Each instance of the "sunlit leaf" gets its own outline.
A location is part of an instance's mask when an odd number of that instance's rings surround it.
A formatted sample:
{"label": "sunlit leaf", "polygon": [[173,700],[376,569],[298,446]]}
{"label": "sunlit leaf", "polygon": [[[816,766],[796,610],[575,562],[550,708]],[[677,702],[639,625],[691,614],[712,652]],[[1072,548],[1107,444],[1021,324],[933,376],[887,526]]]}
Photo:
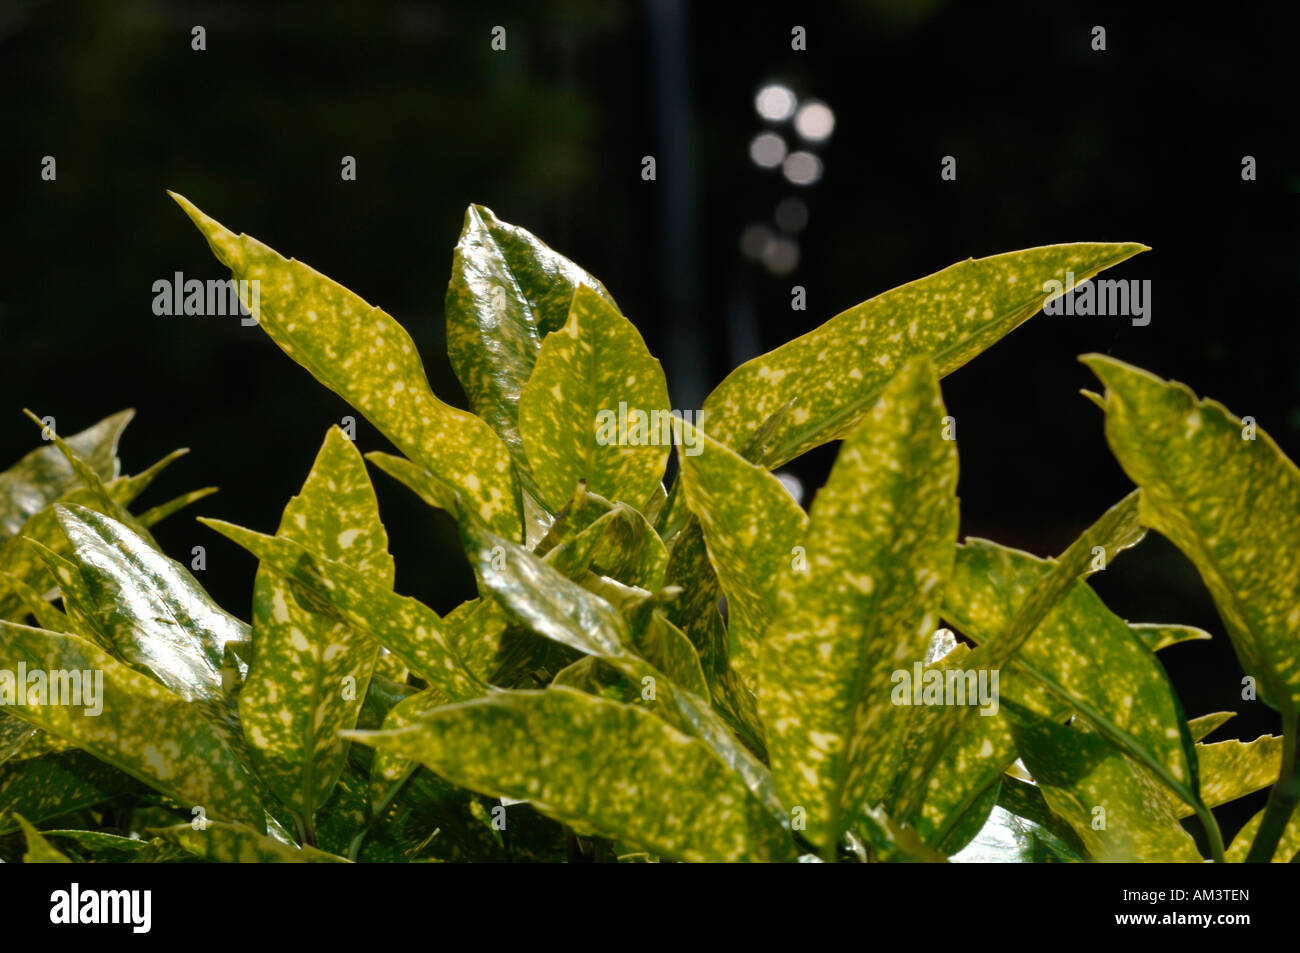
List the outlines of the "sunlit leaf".
{"label": "sunlit leaf", "polygon": [[592,491],[612,501],[625,501],[637,507],[650,499],[660,485],[671,442],[666,381],[660,363],[650,356],[636,327],[605,299],[586,286],[578,286],[565,326],[544,338],[535,367],[519,398],[519,428],[529,464],[543,501],[554,511],[561,509],[582,480]]}
{"label": "sunlit leaf", "polygon": [[430,390],[425,371],[409,333],[389,315],[303,263],[283,257],[254,238],[232,233],[180,196],[173,194],[237,281],[259,281],[257,301],[245,301],[258,323],[284,352],[362,413],[409,458],[449,485],[490,525],[512,539],[522,538],[519,492],[507,448],[482,419],[441,402]]}
{"label": "sunlit leaf", "polygon": [[181,698],[201,703],[211,711],[224,715],[234,707],[226,685],[227,645],[249,640],[249,626],[217,607],[186,567],[164,555],[148,541],[114,519],[81,506],[59,506],[56,513],[70,544],[84,589],[80,596],[91,602],[79,605],[81,612],[92,618],[97,632],[122,660],[140,671],[148,673]]}
{"label": "sunlit leaf", "polygon": [[452,277],[446,296],[447,354],[474,411],[494,429],[510,451],[525,486],[536,492],[518,424],[520,394],[533,372],[545,336],[564,327],[577,286],[587,286],[613,308],[615,303],[598,280],[523,229],[502,221],[484,206],[470,205],[453,259]]}
{"label": "sunlit leaf", "polygon": [[[50,443],[26,455],[16,464],[0,474],[0,542],[16,535],[30,517],[64,495],[82,486],[81,480],[54,444]],[[106,483],[118,477],[120,466],[116,453],[121,434],[134,415],[134,410],[124,410],[105,419],[85,430],[66,438],[68,445],[82,457]]]}
{"label": "sunlit leaf", "polygon": [[545,814],[588,833],[616,837],[666,857],[691,861],[792,860],[788,838],[766,809],[704,743],[683,733],[638,707],[608,701],[562,686],[540,692],[511,692],[437,709],[419,722],[393,732],[352,732],[353,738],[418,760],[453,782],[495,796],[527,800]]}
{"label": "sunlit leaf", "polygon": [[761,423],[792,400],[791,410],[764,442],[768,448],[757,461],[773,469],[810,449],[848,434],[872,407],[880,391],[909,358],[928,353],[940,377],[956,370],[1036,313],[1055,292],[1044,291],[1046,281],[1062,281],[1072,271],[1076,284],[1146,249],[1140,244],[1081,243],[1034,248],[960,263],[877,296],[834,317],[816,329],[738,367],[705,400],[702,429],[735,449],[741,449]]}
{"label": "sunlit leaf", "polygon": [[1179,825],[1172,798],[1152,773],[1098,735],[1078,725],[1062,725],[1006,701],[1018,747],[1052,811],[1067,821],[1094,858],[1110,862],[1201,862],[1201,858],[1190,835]]}
{"label": "sunlit leaf", "polygon": [[[228,745],[228,736],[195,705],[76,636],[53,633],[0,621],[0,639],[8,665],[25,664],[28,671],[57,672],[92,674],[95,698],[87,699],[83,691],[81,707],[58,704],[30,704],[13,706],[11,713],[57,736],[72,741],[82,749],[168,795],[185,806],[202,806],[210,817],[225,817],[263,825],[263,813],[253,780]],[[102,672],[102,694],[97,675]]]}
{"label": "sunlit leaf", "polygon": [[[336,732],[355,727],[380,645],[334,617],[299,604],[291,582],[266,565],[258,570],[253,597],[253,658],[239,696],[240,716],[258,772],[275,794],[301,816],[308,816],[323,803],[343,769],[345,749]],[[374,493],[361,455],[339,428],[330,429],[304,486],[285,508],[277,534],[364,574],[373,584],[384,587],[392,585],[394,567]]]}
{"label": "sunlit leaf", "polygon": [[685,444],[694,446],[698,452],[680,454],[682,483],[687,504],[699,523],[728,608],[727,640],[730,665],[752,686],[758,683],[759,640],[777,613],[776,592],[808,557],[801,546],[809,518],[780,481],[763,468],[750,463],[729,448],[685,423],[681,425],[690,434]]}
{"label": "sunlit leaf", "polygon": [[1300,706],[1300,653],[1296,649],[1296,633],[1300,626],[1300,546],[1279,546],[1277,541],[1300,538],[1300,472],[1265,431],[1246,425],[1216,401],[1199,399],[1187,388],[1110,358],[1094,355],[1083,359],[1105,385],[1105,427],[1107,439],[1120,464],[1141,490],[1141,521],[1170,539],[1195,565],[1213,597],[1245,672],[1257,679],[1261,700],[1293,716]]}
{"label": "sunlit leaf", "polygon": [[807,571],[794,573],[780,591],[780,614],[765,636],[760,653],[759,710],[765,724],[773,773],[785,804],[806,810],[808,841],[830,850],[863,808],[874,807],[894,779],[907,712],[892,702],[893,674],[923,657],[935,627],[941,584],[950,571],[957,528],[956,448],[941,436],[944,409],[933,367],[924,357],[904,366],[841,450],[825,487],[816,495],[803,544],[807,552]]}
{"label": "sunlit leaf", "polygon": [[342,863],[347,859],[308,847],[298,848],[285,844],[277,839],[240,824],[210,821],[199,830],[193,825],[182,825],[161,829],[159,835],[176,843],[188,851],[205,859],[225,863]]}

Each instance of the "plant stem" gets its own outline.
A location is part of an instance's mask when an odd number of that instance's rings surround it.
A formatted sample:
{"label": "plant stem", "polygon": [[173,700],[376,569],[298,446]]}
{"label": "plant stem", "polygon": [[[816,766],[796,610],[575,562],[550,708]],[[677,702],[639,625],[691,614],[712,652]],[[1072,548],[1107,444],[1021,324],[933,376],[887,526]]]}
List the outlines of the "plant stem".
{"label": "plant stem", "polygon": [[1208,839],[1212,859],[1214,863],[1226,863],[1222,834],[1216,819],[1211,809],[1198,798],[1198,803],[1194,805],[1197,816],[1201,823]]}
{"label": "plant stem", "polygon": [[1267,863],[1271,861],[1290,818],[1300,799],[1300,778],[1296,776],[1297,746],[1297,713],[1293,710],[1283,714],[1283,760],[1278,779],[1271,790],[1265,812],[1246,859],[1246,863]]}

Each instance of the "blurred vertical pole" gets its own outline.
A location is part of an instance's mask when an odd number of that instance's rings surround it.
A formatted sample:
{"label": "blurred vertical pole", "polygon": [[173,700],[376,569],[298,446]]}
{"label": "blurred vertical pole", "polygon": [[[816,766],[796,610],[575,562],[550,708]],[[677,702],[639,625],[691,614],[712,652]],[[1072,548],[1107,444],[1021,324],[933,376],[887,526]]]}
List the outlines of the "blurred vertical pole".
{"label": "blurred vertical pole", "polygon": [[657,145],[657,182],[661,204],[661,259],[663,263],[663,300],[666,311],[666,365],[674,407],[697,410],[705,397],[708,340],[699,327],[699,266],[690,66],[686,0],[647,0],[651,47],[651,64]]}

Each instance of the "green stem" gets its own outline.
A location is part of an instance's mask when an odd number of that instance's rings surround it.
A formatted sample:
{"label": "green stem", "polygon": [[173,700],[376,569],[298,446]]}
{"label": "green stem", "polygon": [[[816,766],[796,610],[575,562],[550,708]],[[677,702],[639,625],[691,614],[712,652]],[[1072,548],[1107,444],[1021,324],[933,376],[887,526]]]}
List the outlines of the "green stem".
{"label": "green stem", "polygon": [[1246,863],[1267,863],[1271,861],[1292,814],[1300,798],[1300,780],[1296,774],[1297,752],[1297,713],[1293,710],[1283,714],[1283,760],[1278,779],[1271,790],[1265,812],[1246,859]]}
{"label": "green stem", "polygon": [[1206,806],[1202,800],[1198,798],[1196,804],[1192,805],[1205,831],[1208,840],[1213,863],[1226,863],[1224,844],[1221,831],[1212,810]]}
{"label": "green stem", "polygon": [[[417,769],[413,766],[401,779],[392,786],[379,806],[373,811],[363,827],[355,836],[351,842],[347,854],[348,859],[355,862],[358,858],[365,839],[376,824],[381,820]],[[370,811],[369,801],[367,798],[367,810]]]}

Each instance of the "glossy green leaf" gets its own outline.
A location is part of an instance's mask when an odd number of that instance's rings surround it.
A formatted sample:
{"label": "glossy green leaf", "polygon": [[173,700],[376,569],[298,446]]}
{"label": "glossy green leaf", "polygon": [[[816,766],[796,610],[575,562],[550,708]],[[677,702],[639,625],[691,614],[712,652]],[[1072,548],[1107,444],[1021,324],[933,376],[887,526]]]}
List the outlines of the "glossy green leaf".
{"label": "glossy green leaf", "polygon": [[161,836],[179,845],[188,851],[205,859],[223,863],[347,863],[346,859],[309,847],[298,848],[240,824],[210,821],[200,829],[188,824],[158,830]]}
{"label": "glossy green leaf", "polygon": [[[0,474],[0,542],[18,534],[27,520],[51,503],[83,485],[81,479],[55,445],[50,443],[26,455],[16,464]],[[134,415],[134,410],[124,410],[105,419],[85,430],[66,438],[68,445],[83,458],[106,483],[118,477],[120,466],[116,453],[120,436]]]}
{"label": "glossy green leaf", "polygon": [[680,730],[703,740],[720,760],[742,776],[749,787],[774,815],[787,818],[768,770],[732,734],[706,700],[681,687],[635,652],[627,626],[620,612],[606,600],[569,579],[534,554],[500,538],[472,520],[461,521],[462,540],[482,584],[517,623],[550,640],[606,662],[643,687],[654,686],[653,710]]}
{"label": "glossy green leaf", "polygon": [[534,369],[519,398],[519,427],[528,462],[545,504],[555,512],[568,501],[581,480],[591,491],[609,499],[639,506],[649,500],[659,487],[670,449],[669,404],[665,378],[659,362],[650,355],[636,327],[605,299],[585,285],[576,290],[565,327],[545,337]]}
{"label": "glossy green leaf", "polygon": [[765,631],[777,614],[776,593],[807,558],[801,543],[808,525],[808,516],[776,477],[685,422],[681,426],[687,433],[684,445],[694,446],[698,452],[680,454],[682,483],[688,507],[699,522],[713,567],[728,607],[727,641],[730,664],[750,685],[758,685],[759,645]]}
{"label": "glossy green leaf", "polygon": [[399,456],[378,452],[366,453],[366,459],[394,479],[406,486],[414,492],[428,505],[454,515],[457,511],[458,505],[455,490],[440,480],[423,467]]}
{"label": "glossy green leaf", "polygon": [[995,805],[986,824],[963,850],[949,858],[953,863],[1006,863],[1079,862],[1084,859],[1067,843],[1038,823]]}
{"label": "glossy green leaf", "polygon": [[1078,283],[1146,249],[1140,244],[1079,243],[1039,247],[960,263],[877,296],[830,319],[820,327],[734,369],[705,401],[702,428],[716,439],[739,450],[766,419],[790,401],[796,403],[765,442],[768,448],[757,461],[772,469],[810,449],[848,434],[872,407],[879,392],[910,357],[928,353],[940,377],[956,370],[1036,313],[1053,294],[1043,290],[1046,281],[1064,279],[1070,271]]}
{"label": "glossy green leaf", "polygon": [[[1297,862],[1295,858],[1300,858],[1300,811],[1293,813],[1282,834],[1271,862],[1276,863]],[[1261,810],[1246,823],[1233,840],[1226,853],[1227,861],[1234,863],[1244,863],[1259,830],[1265,811]]]}
{"label": "glossy green leaf", "polygon": [[574,294],[580,285],[590,289],[611,307],[617,306],[599,281],[522,228],[503,222],[484,206],[470,205],[453,259],[452,274],[446,297],[447,355],[474,411],[489,424],[508,447],[525,486],[536,492],[518,424],[520,394],[533,372],[544,337],[564,326]]}
{"label": "glossy green leaf", "polygon": [[1217,712],[1198,717],[1193,719],[1189,719],[1187,723],[1189,735],[1194,742],[1199,742],[1209,735],[1235,716],[1235,712]]}
{"label": "glossy green leaf", "polygon": [[64,750],[0,764],[0,835],[8,833],[6,815],[20,813],[37,824],[128,795],[137,796],[149,792],[138,780],[81,750]]}
{"label": "glossy green leaf", "polygon": [[806,810],[808,841],[830,850],[863,808],[874,807],[894,778],[906,711],[892,703],[892,673],[923,657],[935,627],[941,584],[950,571],[957,528],[956,448],[941,437],[943,406],[933,366],[923,357],[904,366],[841,450],[827,482],[814,501],[806,536],[807,568],[780,588],[780,615],[769,629],[761,648],[759,700],[773,772],[785,804]]}
{"label": "glossy green leaf", "polygon": [[259,281],[259,298],[252,312],[260,325],[284,352],[362,413],[410,459],[421,465],[457,491],[489,525],[513,539],[522,538],[519,491],[508,450],[487,424],[477,417],[443,403],[431,391],[413,340],[398,322],[331,279],[245,235],[235,235],[180,196],[173,194],[236,280]]}
{"label": "glossy green leaf", "polygon": [[[1157,773],[1175,793],[1192,804],[1197,790],[1195,760],[1177,696],[1152,651],[1132,633],[1128,625],[1108,610],[1086,583],[1076,580],[1026,639],[1001,675],[1001,696],[1046,716],[1074,711],[1087,720],[1096,732]],[[960,546],[943,613],[982,648],[1004,639],[1043,581],[1069,564],[1068,554],[1058,565],[979,539]],[[973,668],[982,665],[977,651],[969,662]]]}
{"label": "glossy green leaf", "polygon": [[[201,805],[210,817],[241,820],[262,826],[263,813],[253,780],[229,746],[227,734],[205,716],[197,706],[76,636],[51,633],[8,622],[0,622],[0,639],[7,667],[25,665],[28,672],[88,672],[96,686],[95,699],[82,698],[83,706],[44,704],[14,705],[11,713],[46,731],[75,743],[82,749],[168,795],[184,806]],[[97,681],[102,671],[102,693]],[[97,716],[87,713],[99,707]]]}
{"label": "glossy green leaf", "polygon": [[183,699],[202,703],[208,710],[224,715],[234,707],[226,685],[227,645],[249,641],[249,626],[217,607],[190,572],[120,522],[83,506],[58,506],[57,516],[70,544],[89,605],[80,605],[81,611],[92,618],[97,632],[124,662],[147,673]]}
{"label": "glossy green leaf", "polygon": [[47,841],[37,829],[21,816],[16,816],[16,820],[22,829],[25,837],[27,848],[23,856],[23,863],[72,863],[70,859]]}
{"label": "glossy green leaf", "polygon": [[[983,642],[967,664],[970,671],[998,672],[1010,665],[1026,642],[1075,584],[1092,567],[1095,549],[1102,548],[1109,563],[1121,551],[1134,545],[1143,538],[1144,532],[1138,523],[1136,493],[1111,508],[1068,547],[1058,560],[1048,562],[1047,567],[1034,577],[1032,586],[1017,599],[1015,611],[1003,618],[1004,626],[993,639],[986,631]],[[954,738],[960,735],[967,721],[977,716],[973,706],[963,705],[947,709],[921,744],[912,754],[907,774],[898,787],[900,801],[894,811],[902,818],[914,817],[929,787],[929,778]],[[959,598],[962,582],[954,578],[946,589],[944,614],[950,619],[961,617],[948,604]]]}
{"label": "glossy green leaf", "polygon": [[[1234,740],[1196,745],[1202,799],[1207,806],[1212,807],[1228,803],[1246,795],[1265,788],[1277,781],[1282,760],[1283,739],[1279,736],[1266,735],[1249,742]],[[1177,809],[1180,816],[1186,816],[1192,812],[1184,805],[1178,804]]]}
{"label": "glossy green leaf", "polygon": [[1155,651],[1188,641],[1199,640],[1207,640],[1213,638],[1208,632],[1193,626],[1152,623],[1129,623],[1129,628],[1150,650]]}
{"label": "glossy green leaf", "polygon": [[1141,520],[1167,537],[1194,563],[1216,604],[1245,672],[1257,679],[1261,699],[1279,710],[1295,713],[1300,705],[1300,658],[1295,635],[1300,626],[1300,547],[1279,547],[1279,541],[1300,538],[1300,472],[1265,431],[1249,428],[1215,400],[1199,400],[1187,387],[1107,357],[1093,355],[1083,359],[1106,386],[1105,425],[1107,439],[1121,466],[1141,489]]}
{"label": "glossy green leaf", "polygon": [[1011,716],[1017,746],[1051,809],[1069,823],[1092,857],[1105,862],[1170,862],[1199,863],[1202,859],[1191,836],[1181,827],[1168,792],[1152,773],[1095,733],[1075,725],[1062,725],[1006,701],[1005,705]]}
{"label": "glossy green leaf", "polygon": [[[992,705],[981,704],[975,682],[976,697],[966,696],[969,705],[980,705],[980,715],[964,718],[926,781],[919,809],[913,809],[915,831],[924,841],[949,853],[956,853],[983,830],[998,796],[1004,768],[1017,758],[1009,723],[996,706],[997,694],[992,693]],[[953,715],[947,707],[921,704],[905,707],[906,732],[901,763],[911,764],[922,755],[931,736]],[[950,669],[963,673],[970,670],[971,649],[961,643],[945,647],[936,635],[923,664],[923,672],[934,668],[943,673]],[[887,803],[898,804],[909,777],[902,771],[896,777]],[[915,678],[915,668],[907,674]]]}
{"label": "glossy green leaf", "polygon": [[609,524],[603,531],[592,555],[591,570],[628,585],[654,591],[662,586],[668,562],[666,547],[644,515],[632,507],[619,502],[612,509]]}
{"label": "glossy green leaf", "polygon": [[354,739],[416,759],[453,782],[491,795],[527,800],[542,812],[583,832],[618,838],[665,857],[691,861],[792,860],[789,837],[745,786],[702,742],[682,733],[642,709],[605,700],[561,686],[539,692],[512,692],[438,709],[415,724],[393,732],[351,733]]}
{"label": "glossy green leaf", "polygon": [[458,657],[450,643],[444,622],[434,611],[411,597],[401,596],[345,564],[322,557],[283,536],[271,537],[218,520],[199,518],[201,522],[242,546],[267,565],[299,587],[299,591],[315,599],[318,611],[334,611],[338,618],[396,654],[415,673],[459,700],[477,696],[488,689]]}
{"label": "glossy green leaf", "polygon": [[[99,511],[106,509],[95,490],[82,486],[68,492],[29,518],[23,525],[19,534],[0,543],[0,617],[18,621],[14,614],[24,612],[21,598],[7,586],[7,578],[21,579],[38,591],[45,592],[55,585],[37,551],[29,543],[33,540],[57,553],[66,553],[69,547],[56,513],[55,506],[77,504]],[[118,478],[107,484],[106,489],[116,503],[125,507],[147,488],[164,468],[187,451],[178,449],[137,475]]]}
{"label": "glossy green leaf", "polygon": [[[336,732],[355,727],[376,660],[379,644],[332,616],[299,604],[291,582],[266,565],[258,569],[253,598],[253,657],[239,697],[240,716],[257,771],[275,794],[301,817],[309,816],[327,797],[343,769],[345,749]],[[363,458],[339,428],[333,426],[328,433],[305,484],[284,510],[277,535],[364,574],[375,586],[391,587],[394,575],[393,561],[387,550],[387,537]]]}

